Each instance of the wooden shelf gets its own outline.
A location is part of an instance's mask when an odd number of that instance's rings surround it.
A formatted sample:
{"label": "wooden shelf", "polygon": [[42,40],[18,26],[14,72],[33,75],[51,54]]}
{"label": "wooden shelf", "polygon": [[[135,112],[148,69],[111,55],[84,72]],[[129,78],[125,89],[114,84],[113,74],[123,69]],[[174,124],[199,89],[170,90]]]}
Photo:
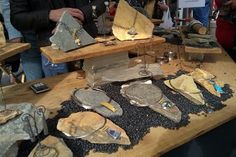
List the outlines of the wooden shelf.
{"label": "wooden shelf", "polygon": [[23,52],[31,47],[29,43],[7,43],[4,47],[0,48],[0,61],[6,60],[5,59],[15,55],[19,53]]}
{"label": "wooden shelf", "polygon": [[222,53],[222,49],[220,47],[208,48],[201,48],[188,46],[184,46],[185,48],[185,52],[190,53],[194,53],[198,54],[196,53],[207,54],[220,54]]}
{"label": "wooden shelf", "polygon": [[160,37],[158,37],[156,36],[151,39],[140,40],[130,41],[122,41],[124,42],[119,41],[118,40],[116,45],[109,46],[105,46],[103,43],[99,43],[95,44],[82,48],[78,49],[68,52],[66,52],[59,50],[52,49],[51,46],[43,47],[41,49],[42,52],[51,62],[56,63],[68,62],[77,60],[82,59],[95,57],[109,54],[127,51],[135,49],[138,44],[138,46],[142,45],[144,46],[155,45],[160,44],[165,42],[165,39]]}

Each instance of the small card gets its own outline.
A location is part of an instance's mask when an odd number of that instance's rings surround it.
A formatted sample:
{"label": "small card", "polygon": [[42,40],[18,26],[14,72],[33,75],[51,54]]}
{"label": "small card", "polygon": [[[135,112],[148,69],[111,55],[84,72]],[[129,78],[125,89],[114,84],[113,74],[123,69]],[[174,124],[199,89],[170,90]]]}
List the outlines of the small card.
{"label": "small card", "polygon": [[30,86],[31,88],[36,94],[48,91],[49,90],[51,89],[46,85],[47,84],[40,82],[36,82],[38,83],[35,83]]}

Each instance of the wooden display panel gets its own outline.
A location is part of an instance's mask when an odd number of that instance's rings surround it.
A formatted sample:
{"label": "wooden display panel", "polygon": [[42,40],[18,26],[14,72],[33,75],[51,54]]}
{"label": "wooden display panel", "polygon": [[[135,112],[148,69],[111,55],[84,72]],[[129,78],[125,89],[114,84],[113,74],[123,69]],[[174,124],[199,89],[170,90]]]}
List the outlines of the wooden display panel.
{"label": "wooden display panel", "polygon": [[82,59],[94,57],[104,55],[121,52],[127,51],[135,49],[137,45],[140,45],[147,46],[160,44],[165,42],[165,39],[160,37],[158,37],[156,36],[151,39],[140,40],[130,41],[122,41],[124,42],[119,41],[118,40],[116,45],[106,46],[102,43],[99,43],[95,44],[82,48],[78,49],[68,52],[66,52],[59,50],[52,49],[51,46],[43,47],[41,49],[42,52],[51,62],[56,63],[68,62],[77,60]]}
{"label": "wooden display panel", "polygon": [[4,47],[0,48],[0,61],[3,61],[5,59],[15,55],[24,51],[30,48],[31,47],[29,43],[6,43],[6,45]]}

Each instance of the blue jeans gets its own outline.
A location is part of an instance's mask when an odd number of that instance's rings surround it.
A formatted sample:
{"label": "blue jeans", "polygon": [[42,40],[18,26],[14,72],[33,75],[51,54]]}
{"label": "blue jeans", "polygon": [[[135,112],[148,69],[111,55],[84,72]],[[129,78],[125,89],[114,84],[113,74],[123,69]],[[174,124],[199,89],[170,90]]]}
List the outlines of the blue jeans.
{"label": "blue jeans", "polygon": [[27,81],[30,81],[42,78],[43,77],[43,73],[41,61],[41,53],[39,47],[37,43],[37,39],[35,33],[33,32],[25,32],[21,33],[23,34],[24,41],[31,44],[31,48],[28,50],[22,53],[21,54],[21,61],[23,68],[24,72],[26,76]]}
{"label": "blue jeans", "polygon": [[193,8],[193,18],[199,21],[206,27],[208,27],[209,23],[209,17],[211,4],[211,0],[206,0],[205,7]]}
{"label": "blue jeans", "polygon": [[68,69],[66,63],[55,64],[51,62],[43,55],[41,55],[42,62],[42,66],[44,74],[47,77],[54,76],[60,74],[62,74],[68,72]]}
{"label": "blue jeans", "polygon": [[4,19],[4,23],[6,27],[8,33],[9,39],[10,40],[15,38],[22,37],[21,33],[13,27],[10,21],[10,9],[9,0],[0,0],[0,11],[2,14]]}
{"label": "blue jeans", "polygon": [[[41,53],[39,47],[39,42],[37,35],[33,32],[26,32],[28,33],[23,33],[23,34],[25,41],[31,44],[31,49],[26,52],[21,54],[21,58],[24,71],[26,75],[27,80],[33,80],[42,78],[43,76],[47,77],[54,76],[58,74],[60,74],[68,72],[67,66],[66,63],[54,64],[49,61],[45,56],[41,55]],[[45,40],[47,40],[46,37],[45,35]]]}

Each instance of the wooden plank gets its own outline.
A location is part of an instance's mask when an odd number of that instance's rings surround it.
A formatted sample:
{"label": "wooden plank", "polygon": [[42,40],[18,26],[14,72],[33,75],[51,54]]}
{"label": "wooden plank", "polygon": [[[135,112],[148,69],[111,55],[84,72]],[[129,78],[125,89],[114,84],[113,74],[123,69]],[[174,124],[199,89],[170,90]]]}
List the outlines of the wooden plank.
{"label": "wooden plank", "polygon": [[[159,156],[172,149],[191,140],[212,129],[236,117],[236,94],[235,92],[233,97],[225,102],[227,106],[221,110],[208,115],[207,117],[201,116],[191,115],[190,119],[191,123],[186,126],[181,128],[177,130],[172,130],[161,128],[163,127],[152,128],[149,134],[146,135],[139,143],[140,144],[134,146],[133,149],[125,150],[121,148],[117,152],[110,154],[95,152],[90,151],[89,157],[118,157],[122,156],[131,157],[146,157]],[[55,111],[59,109],[61,102],[69,99],[72,92],[74,88],[78,88],[86,86],[86,81],[81,77],[82,75],[76,72],[70,73],[40,80],[42,82],[48,84],[51,89],[51,91],[37,95],[32,92],[29,88],[30,83],[26,83],[21,85],[17,85],[6,87],[4,89],[5,97],[7,103],[12,103],[29,102],[34,103],[38,105],[45,105],[47,109],[51,111]],[[230,84],[232,89],[236,91],[236,72],[235,74],[236,65],[229,56],[224,53],[219,55],[208,55],[205,57],[206,59],[202,66],[206,70],[216,75],[219,79],[224,81],[226,83]],[[165,66],[171,65],[169,68],[165,67],[165,71],[171,71],[173,69],[172,64],[166,64]]]}
{"label": "wooden plank", "polygon": [[42,47],[41,50],[42,52],[51,62],[56,63],[68,62],[77,60],[82,59],[94,57],[108,54],[122,52],[131,50],[136,48],[137,45],[143,45],[148,46],[152,44],[157,45],[155,44],[160,44],[166,41],[164,40],[166,39],[159,37],[155,36],[154,38],[150,39],[140,40],[130,41],[126,41],[120,42],[122,41],[117,41],[117,44],[112,46],[106,46],[102,43],[99,43],[95,44],[82,48],[71,51],[66,53],[60,50],[55,50],[50,47],[51,46],[46,47]]}
{"label": "wooden plank", "polygon": [[5,46],[1,48],[0,49],[0,61],[3,61],[5,59],[15,55],[24,51],[30,48],[31,47],[29,43],[7,43],[6,46]]}
{"label": "wooden plank", "polygon": [[218,54],[222,53],[222,49],[220,47],[210,48],[200,48],[188,46],[185,46],[185,52],[190,53],[194,53],[199,54],[197,53],[210,54]]}

